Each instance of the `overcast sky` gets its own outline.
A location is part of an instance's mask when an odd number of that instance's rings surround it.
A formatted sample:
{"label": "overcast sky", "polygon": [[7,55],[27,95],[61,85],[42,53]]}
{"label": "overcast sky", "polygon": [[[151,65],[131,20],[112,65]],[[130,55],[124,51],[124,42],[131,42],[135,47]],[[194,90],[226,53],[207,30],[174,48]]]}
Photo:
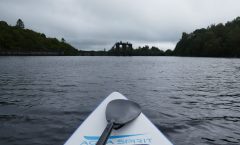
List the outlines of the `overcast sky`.
{"label": "overcast sky", "polygon": [[191,32],[198,28],[206,27],[211,24],[224,23],[233,19],[240,15],[240,0],[0,0],[0,20],[7,21],[10,25],[15,25],[17,19],[20,18],[24,21],[26,27],[45,34],[50,37],[63,38],[78,49],[91,50],[100,50],[105,48],[108,49],[117,41],[128,41],[133,43],[134,47],[147,44],[151,46],[153,45],[165,50],[169,48],[174,49],[175,45],[181,36],[182,32]]}

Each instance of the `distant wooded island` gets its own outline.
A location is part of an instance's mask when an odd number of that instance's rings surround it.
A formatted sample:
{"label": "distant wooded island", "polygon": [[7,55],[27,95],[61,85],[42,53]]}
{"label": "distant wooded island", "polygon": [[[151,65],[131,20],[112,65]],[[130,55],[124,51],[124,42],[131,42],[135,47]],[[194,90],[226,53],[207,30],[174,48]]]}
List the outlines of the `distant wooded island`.
{"label": "distant wooded island", "polygon": [[173,51],[169,49],[165,51],[153,46],[150,48],[148,45],[134,49],[131,43],[127,42],[116,42],[110,50],[106,51],[105,49],[101,51],[89,51],[79,50],[75,48],[66,42],[63,37],[60,41],[56,38],[48,38],[45,34],[36,32],[25,28],[24,23],[21,19],[18,19],[15,26],[10,26],[4,21],[0,21],[0,55],[67,55],[74,56],[72,55],[81,56],[184,56],[207,57],[240,57],[240,17],[238,17],[232,21],[225,24],[220,23],[216,25],[212,25],[207,28],[198,29],[190,33],[183,32],[182,37],[178,43]]}

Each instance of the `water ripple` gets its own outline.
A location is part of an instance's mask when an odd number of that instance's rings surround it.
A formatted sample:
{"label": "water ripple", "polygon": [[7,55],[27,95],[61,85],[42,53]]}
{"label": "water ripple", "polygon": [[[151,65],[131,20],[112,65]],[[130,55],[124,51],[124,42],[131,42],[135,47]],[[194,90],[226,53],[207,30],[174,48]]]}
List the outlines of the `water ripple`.
{"label": "water ripple", "polygon": [[129,98],[139,103],[142,107],[144,112],[165,135],[176,145],[187,145],[218,144],[235,145],[240,144],[240,92],[240,76],[239,72],[240,68],[240,59],[200,58],[162,57],[1,57],[0,66],[0,144],[9,145],[13,144],[18,145],[30,145],[34,144],[45,145],[55,145],[63,144],[67,139],[82,122],[107,95],[114,91],[118,91],[124,94]]}

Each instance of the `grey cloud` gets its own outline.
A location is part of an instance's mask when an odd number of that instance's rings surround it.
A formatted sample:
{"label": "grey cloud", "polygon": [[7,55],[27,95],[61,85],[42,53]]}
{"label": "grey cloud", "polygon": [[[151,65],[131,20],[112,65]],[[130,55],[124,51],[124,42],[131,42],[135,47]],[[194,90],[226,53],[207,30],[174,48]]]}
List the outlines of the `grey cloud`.
{"label": "grey cloud", "polygon": [[20,18],[24,20],[26,27],[42,32],[51,37],[55,37],[59,38],[63,37],[70,43],[76,47],[82,49],[94,50],[106,48],[109,49],[113,44],[115,42],[120,40],[133,42],[136,45],[141,45],[144,43],[150,45],[156,45],[167,48],[173,48],[176,43],[180,38],[183,31],[190,32],[197,28],[206,27],[210,24],[224,22],[231,20],[240,15],[240,11],[239,7],[240,1],[236,0],[203,0],[199,1],[193,0],[169,0],[167,1],[159,0],[75,0],[0,0],[0,19],[5,20],[13,26],[18,18]]}

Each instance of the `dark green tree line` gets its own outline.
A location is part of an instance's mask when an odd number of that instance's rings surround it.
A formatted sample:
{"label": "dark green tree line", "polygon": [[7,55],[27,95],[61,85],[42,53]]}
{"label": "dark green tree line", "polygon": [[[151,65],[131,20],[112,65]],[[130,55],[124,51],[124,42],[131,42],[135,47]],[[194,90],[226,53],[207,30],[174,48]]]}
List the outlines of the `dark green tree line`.
{"label": "dark green tree line", "polygon": [[168,56],[172,55],[172,50],[168,50],[164,52],[165,51],[161,50],[158,48],[154,46],[150,48],[150,47],[146,45],[147,46],[141,47],[136,48],[138,49],[128,48],[116,48],[118,49],[114,48],[110,49],[107,53],[107,55],[114,56],[166,56],[164,55]]}
{"label": "dark green tree line", "polygon": [[182,37],[179,42],[178,42],[174,51],[174,55],[181,56],[189,56],[210,57],[240,57],[240,17],[237,17],[237,18],[230,22],[225,23],[227,24],[222,24],[212,25],[207,28],[198,29],[193,32],[189,34],[183,32]]}
{"label": "dark green tree line", "polygon": [[29,53],[29,54],[37,52],[41,54],[41,52],[46,53],[53,53],[63,55],[78,55],[78,50],[71,46],[70,44],[66,43],[64,39],[63,38],[60,42],[58,39],[54,38],[47,38],[44,34],[36,32],[32,30],[26,29],[24,29],[24,22],[20,19],[18,19],[16,25],[17,26],[11,26],[6,23],[7,22],[1,21],[0,22],[0,53],[4,54],[5,53],[13,54],[22,53]]}

